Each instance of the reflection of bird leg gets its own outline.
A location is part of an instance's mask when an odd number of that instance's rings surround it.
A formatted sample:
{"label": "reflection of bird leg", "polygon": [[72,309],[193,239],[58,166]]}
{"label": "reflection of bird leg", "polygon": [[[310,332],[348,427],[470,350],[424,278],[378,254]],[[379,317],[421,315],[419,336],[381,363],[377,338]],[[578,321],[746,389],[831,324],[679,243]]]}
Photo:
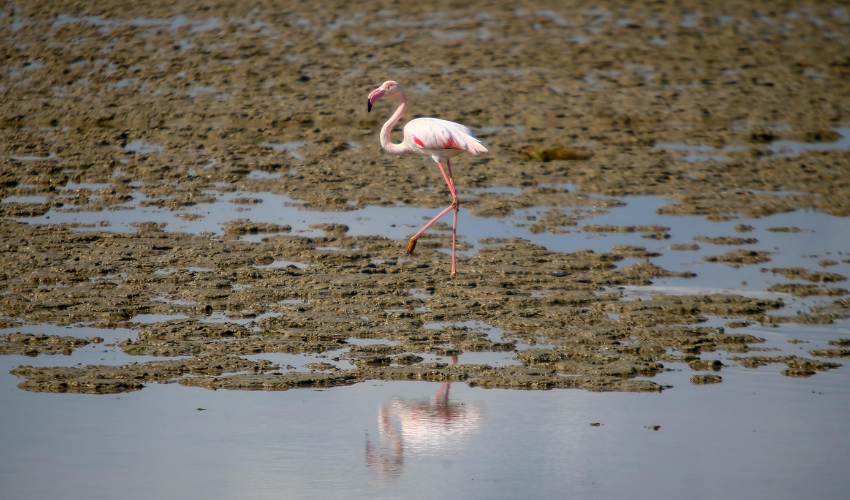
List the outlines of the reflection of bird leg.
{"label": "reflection of bird leg", "polygon": [[442,405],[446,405],[448,404],[450,385],[452,384],[449,382],[444,382],[441,386],[436,395],[437,404]]}
{"label": "reflection of bird leg", "polygon": [[[449,393],[451,382],[444,382],[441,386],[437,393],[436,397],[438,404],[448,404]],[[458,361],[458,356],[455,354],[450,357],[452,365],[456,365]]]}
{"label": "reflection of bird leg", "polygon": [[379,430],[381,437],[380,450],[376,448],[370,441],[367,433],[366,440],[366,462],[367,468],[376,472],[381,477],[394,477],[400,475],[404,460],[404,452],[403,439],[392,424],[390,419],[391,413],[389,404],[385,402],[381,407],[379,413]]}
{"label": "reflection of bird leg", "polygon": [[398,457],[400,466],[403,461],[403,441],[396,429],[390,422],[390,410],[389,405],[386,401],[381,407],[380,416],[382,423],[381,427],[382,431],[382,438],[389,440],[394,454]]}

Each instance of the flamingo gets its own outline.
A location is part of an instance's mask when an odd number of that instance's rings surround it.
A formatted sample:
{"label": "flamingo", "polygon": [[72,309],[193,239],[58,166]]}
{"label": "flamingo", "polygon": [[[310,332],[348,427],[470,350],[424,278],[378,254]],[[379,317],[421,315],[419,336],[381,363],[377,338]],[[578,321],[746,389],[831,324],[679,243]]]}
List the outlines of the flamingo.
{"label": "flamingo", "polygon": [[369,94],[367,104],[367,112],[371,112],[373,106],[377,100],[384,96],[393,96],[398,98],[399,106],[382,128],[380,134],[380,142],[383,149],[392,154],[403,154],[412,153],[431,157],[437,163],[452,196],[452,203],[429,222],[417,233],[410,240],[407,251],[408,255],[413,253],[418,239],[429,227],[451,210],[454,210],[453,227],[451,276],[456,276],[456,239],[459,202],[449,159],[465,151],[477,156],[488,152],[485,146],[476,138],[468,127],[454,122],[435,118],[417,118],[407,123],[403,130],[404,138],[400,144],[391,143],[390,133],[406,110],[406,96],[401,85],[394,81],[387,81]]}

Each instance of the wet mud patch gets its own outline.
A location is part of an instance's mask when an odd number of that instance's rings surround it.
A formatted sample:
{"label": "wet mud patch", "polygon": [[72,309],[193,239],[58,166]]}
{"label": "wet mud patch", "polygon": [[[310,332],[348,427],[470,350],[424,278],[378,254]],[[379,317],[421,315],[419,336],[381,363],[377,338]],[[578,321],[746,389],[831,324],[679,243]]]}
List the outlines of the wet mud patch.
{"label": "wet mud patch", "polygon": [[695,385],[699,385],[716,384],[722,382],[722,377],[718,375],[708,374],[702,374],[700,375],[694,375],[690,377],[690,382]]}
{"label": "wet mud patch", "polygon": [[603,225],[597,225],[587,224],[581,227],[583,231],[603,233],[630,233],[634,232],[647,233],[664,233],[670,230],[670,228],[661,226],[653,225],[625,226]]}
{"label": "wet mud patch", "polygon": [[670,250],[681,251],[695,251],[700,250],[700,246],[696,244],[680,243],[670,245]]}
{"label": "wet mud patch", "polygon": [[694,240],[705,243],[715,244],[716,245],[731,245],[736,246],[748,244],[755,244],[759,241],[755,238],[747,238],[723,236],[719,237],[714,237],[696,236]]}
{"label": "wet mud patch", "polygon": [[40,355],[50,355],[59,354],[70,355],[77,348],[94,343],[103,343],[103,337],[79,338],[64,336],[40,334],[11,333],[0,335],[0,355],[16,354],[33,357]]}
{"label": "wet mud patch", "polygon": [[703,257],[706,262],[720,262],[725,263],[733,267],[739,267],[743,265],[751,265],[770,261],[770,252],[750,250],[732,250],[721,255]]}
{"label": "wet mud patch", "polygon": [[145,383],[157,382],[162,383],[172,382],[185,375],[204,376],[216,376],[223,373],[247,371],[258,372],[278,368],[267,361],[253,362],[233,356],[206,356],[176,360],[158,361],[143,363],[132,363],[119,366],[103,365],[88,365],[84,367],[47,367],[20,366],[10,371],[13,375],[26,378],[18,387],[35,392],[77,393],[96,394],[119,393],[143,389]]}
{"label": "wet mud patch", "polygon": [[185,378],[180,380],[180,384],[211,389],[284,390],[300,387],[325,387],[351,384],[366,380],[386,380],[464,382],[472,387],[537,390],[564,389],[569,388],[599,391],[660,392],[664,387],[649,381],[624,379],[616,377],[565,377],[557,374],[555,370],[543,370],[526,367],[514,367],[498,369],[487,366],[466,365],[462,366],[453,366],[442,363],[429,363],[417,365],[400,367],[377,367],[328,373],[301,373],[249,375],[237,375],[226,377],[204,378]]}
{"label": "wet mud patch", "polygon": [[[165,232],[156,224],[134,234],[81,232],[46,225],[34,234],[26,224],[7,224],[9,257],[21,262],[8,278],[16,293],[0,296],[0,303],[26,321],[60,324],[93,323],[106,328],[141,326],[138,337],[118,344],[126,354],[165,357],[192,356],[193,363],[140,363],[105,377],[118,382],[94,383],[90,380],[107,367],[87,367],[68,372],[21,369],[14,373],[27,378],[21,388],[44,391],[101,392],[132,390],[147,382],[222,375],[201,361],[223,359],[234,366],[223,371],[269,371],[240,357],[279,353],[328,354],[352,365],[323,378],[263,376],[264,383],[239,382],[239,387],[287,387],[352,383],[372,379],[462,380],[479,386],[530,388],[578,387],[593,390],[661,390],[648,381],[627,382],[662,370],[668,348],[696,355],[703,350],[741,350],[760,339],[743,335],[724,335],[715,328],[674,326],[704,321],[703,314],[739,315],[755,320],[780,303],[732,297],[659,298],[651,301],[622,301],[620,292],[599,293],[605,287],[648,285],[657,277],[690,277],[693,273],[675,273],[644,261],[618,269],[622,254],[588,252],[558,253],[516,238],[482,247],[478,255],[463,261],[467,271],[449,281],[439,263],[440,253],[426,246],[417,257],[399,258],[404,242],[365,236],[349,236],[342,228],[326,227],[323,238],[280,235],[257,242]],[[522,366],[435,365],[422,361],[429,356],[461,356],[473,352],[512,352],[520,344],[552,344],[552,351],[522,350],[515,355]],[[500,329],[503,333],[493,339],[489,329],[450,325],[474,319]],[[270,259],[309,262],[308,268],[263,266]],[[386,339],[390,344],[352,345],[350,339]],[[647,255],[643,247],[620,248],[628,255]],[[25,306],[20,297],[37,298],[39,307]],[[87,253],[76,255],[74,243],[86,244]],[[241,375],[222,384],[232,388]],[[436,321],[451,326],[424,328]],[[194,380],[184,383],[202,385],[206,382]],[[615,321],[608,312],[620,314]]]}
{"label": "wet mud patch", "polygon": [[848,290],[843,288],[821,287],[810,284],[786,283],[770,285],[766,290],[770,292],[785,293],[791,294],[799,297],[820,296],[842,296],[848,294]]}
{"label": "wet mud patch", "polygon": [[774,363],[780,363],[784,364],[788,367],[780,373],[790,377],[807,377],[815,374],[820,371],[824,371],[838,368],[842,366],[841,363],[827,362],[793,356],[789,356],[767,357],[767,356],[733,357],[729,358],[747,368],[754,368]]}
{"label": "wet mud patch", "polygon": [[810,351],[811,355],[816,357],[835,358],[846,358],[850,357],[850,349],[843,348],[841,349],[832,349],[814,350]]}
{"label": "wet mud patch", "polygon": [[[465,271],[452,279],[446,277],[444,254],[427,245],[414,257],[400,257],[407,241],[371,236],[351,236],[343,225],[321,225],[324,236],[303,237],[286,233],[251,242],[225,236],[166,233],[160,224],[142,225],[136,233],[81,232],[61,226],[37,226],[3,221],[8,236],[4,257],[19,264],[6,266],[7,286],[16,293],[0,294],[0,305],[23,321],[62,324],[90,323],[105,328],[138,328],[138,336],[118,343],[125,354],[190,359],[140,363],[126,367],[88,366],[72,370],[23,368],[14,371],[25,390],[98,393],[136,390],[148,382],[176,382],[203,387],[281,390],[298,387],[343,385],[370,380],[446,380],[499,388],[658,391],[665,387],[649,380],[670,362],[714,366],[701,355],[718,351],[741,353],[755,349],[764,338],[702,325],[711,317],[738,318],[737,328],[756,323],[825,322],[847,316],[844,301],[790,317],[774,315],[785,306],[782,300],[726,295],[655,295],[649,300],[631,299],[620,287],[650,287],[655,279],[694,279],[695,273],[670,271],[647,260],[659,256],[638,245],[612,246],[613,252],[555,252],[520,238],[488,239],[476,255],[460,259]],[[282,370],[272,362],[246,360],[280,353],[313,355],[317,361],[301,371]],[[502,366],[464,362],[468,352],[514,357],[516,365]],[[303,262],[306,266],[272,267],[269,262]],[[435,356],[460,359],[458,365],[431,361]],[[623,266],[624,259],[646,259]],[[466,326],[471,320],[487,327]],[[75,252],[83,244],[87,252]]]}
{"label": "wet mud patch", "polygon": [[813,282],[820,282],[829,283],[846,281],[846,276],[837,273],[833,273],[816,271],[810,271],[804,268],[798,267],[792,268],[770,268],[769,271],[774,274],[778,274],[790,279],[800,279]]}

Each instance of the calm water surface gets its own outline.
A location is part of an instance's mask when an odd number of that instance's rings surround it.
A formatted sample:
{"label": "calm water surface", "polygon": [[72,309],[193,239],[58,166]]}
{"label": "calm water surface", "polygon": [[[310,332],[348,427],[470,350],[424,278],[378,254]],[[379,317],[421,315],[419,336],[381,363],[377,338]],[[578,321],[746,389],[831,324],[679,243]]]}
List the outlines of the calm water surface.
{"label": "calm water surface", "polygon": [[12,355],[0,359],[0,488],[3,498],[125,499],[230,498],[508,498],[842,498],[846,492],[842,478],[850,459],[847,417],[850,412],[850,370],[840,369],[800,380],[780,376],[778,367],[723,369],[723,384],[691,387],[688,367],[653,378],[676,387],[661,394],[592,393],[570,390],[535,392],[478,389],[457,383],[371,382],[326,390],[303,389],[280,392],[211,391],[174,385],[152,385],[139,392],[105,396],[40,394],[21,391],[7,370],[30,359]]}

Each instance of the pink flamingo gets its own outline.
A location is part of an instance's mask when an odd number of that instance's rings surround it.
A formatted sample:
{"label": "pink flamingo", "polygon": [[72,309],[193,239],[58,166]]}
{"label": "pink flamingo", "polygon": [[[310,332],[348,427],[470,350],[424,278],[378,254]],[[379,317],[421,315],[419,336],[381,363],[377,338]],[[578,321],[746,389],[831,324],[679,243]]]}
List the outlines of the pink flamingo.
{"label": "pink flamingo", "polygon": [[[407,253],[412,255],[418,239],[427,229],[449,211],[454,209],[451,276],[456,276],[456,238],[459,203],[449,159],[465,151],[475,155],[487,153],[486,147],[474,136],[469,128],[457,123],[435,118],[417,118],[407,123],[403,129],[404,139],[399,145],[391,142],[390,133],[406,109],[406,97],[402,86],[394,81],[387,81],[368,95],[368,113],[376,101],[384,96],[396,96],[399,100],[399,106],[382,128],[380,134],[380,143],[387,152],[394,154],[414,153],[431,157],[438,165],[452,195],[452,204],[441,212],[412,237],[408,246]],[[441,162],[445,159],[445,168]]]}

